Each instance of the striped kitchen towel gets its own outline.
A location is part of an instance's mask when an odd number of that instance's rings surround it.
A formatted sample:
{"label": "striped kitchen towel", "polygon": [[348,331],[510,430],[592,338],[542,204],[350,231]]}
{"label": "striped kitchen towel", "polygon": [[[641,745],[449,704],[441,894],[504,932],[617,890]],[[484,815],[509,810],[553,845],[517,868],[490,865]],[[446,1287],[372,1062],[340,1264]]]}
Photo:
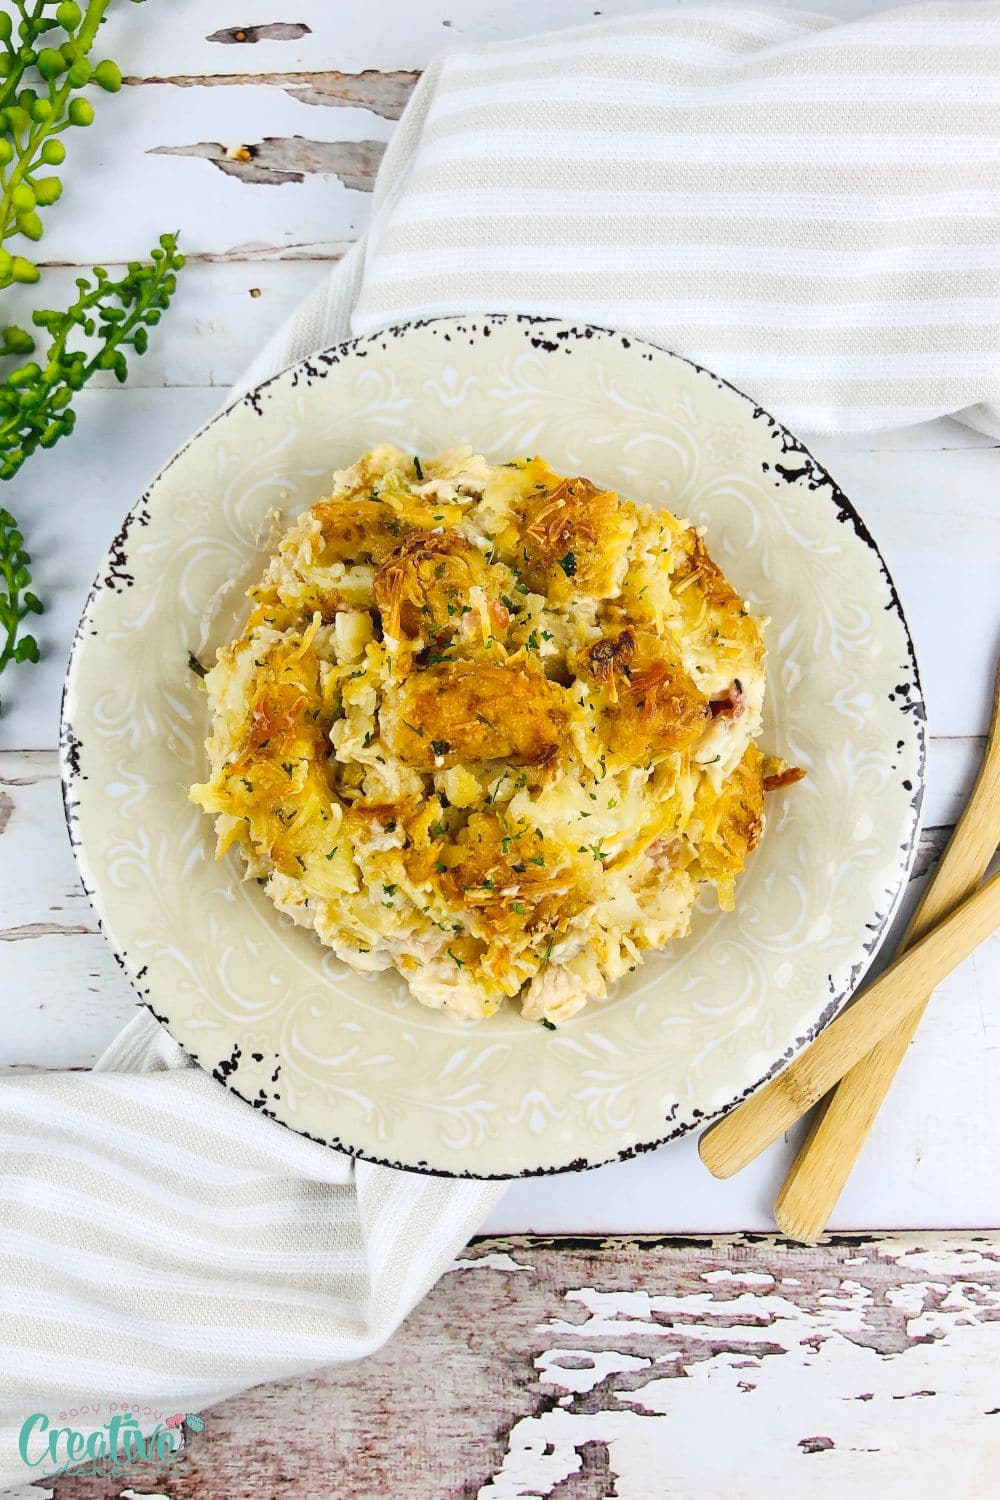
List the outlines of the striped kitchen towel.
{"label": "striped kitchen towel", "polygon": [[[665,11],[548,37],[448,54],[429,68],[393,138],[375,189],[373,227],[248,371],[247,384],[318,348],[391,321],[440,313],[516,309],[608,323],[656,339],[744,386],[791,424],[828,431],[909,423],[949,411],[1000,433],[1000,6],[973,2],[901,10],[844,26],[812,15],[731,6]],[[265,1119],[212,1080],[143,1012],[91,1073],[0,1079],[0,1485],[24,1485],[70,1459],[68,1431],[108,1442],[108,1423],[124,1412],[137,1431],[167,1425],[250,1385],[368,1354],[389,1336],[498,1199],[499,1185],[419,1177],[348,1160]],[[49,1462],[46,1436],[62,1428]]]}
{"label": "striped kitchen towel", "polygon": [[[503,1184],[436,1178],[358,1162],[292,1132],[259,1114],[195,1065],[145,1010],[122,1031],[91,1073],[56,1073],[0,1080],[0,1487],[17,1487],[18,1498],[41,1494],[25,1487],[48,1474],[101,1458],[114,1436],[141,1453],[132,1435],[165,1430],[169,1449],[182,1446],[185,1426],[170,1419],[204,1409],[252,1385],[363,1357],[381,1346],[467,1242],[503,1191]],[[165,1463],[126,1463],[123,1482],[145,1491]]]}
{"label": "striped kitchen towel", "polygon": [[[375,189],[371,228],[357,260],[353,332],[433,314],[514,310],[556,315],[632,331],[697,361],[746,390],[793,428],[829,432],[902,426],[949,413],[1000,436],[1000,4],[963,0],[898,9],[847,24],[800,12],[728,5],[660,11],[527,40],[450,52],[428,69],[386,154]],[[350,280],[336,274],[329,294],[339,297]]]}

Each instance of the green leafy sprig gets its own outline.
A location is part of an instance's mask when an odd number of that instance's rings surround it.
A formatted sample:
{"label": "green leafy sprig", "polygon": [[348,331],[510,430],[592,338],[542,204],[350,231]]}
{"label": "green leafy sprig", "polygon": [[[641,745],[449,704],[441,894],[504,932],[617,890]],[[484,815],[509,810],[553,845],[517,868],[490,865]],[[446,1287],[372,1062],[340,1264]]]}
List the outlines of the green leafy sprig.
{"label": "green leafy sprig", "polygon": [[[121,71],[110,58],[92,63],[89,56],[111,0],[12,0],[13,10],[0,10],[0,294],[14,283],[33,284],[41,278],[39,266],[25,254],[12,253],[6,242],[17,237],[35,243],[45,232],[41,214],[61,197],[62,181],[49,169],[61,166],[67,153],[59,137],[71,127],[87,127],[94,119],[93,105],[81,92],[92,86],[114,93],[122,86]],[[75,428],[74,396],[97,370],[112,371],[119,382],[127,379],[127,349],[144,354],[151,329],[169,304],[184,257],[177,250],[176,234],[165,234],[147,264],[132,262],[117,280],[101,267],[76,280],[77,298],[64,310],[41,308],[32,313],[32,326],[46,335],[44,355],[36,352],[36,336],[15,324],[0,329],[0,359],[8,366],[0,379],[0,480],[10,480],[37,449],[51,447]],[[42,612],[42,604],[30,590],[30,559],[19,527],[8,510],[0,508],[0,673],[10,662],[36,662],[40,656],[37,641],[22,629],[29,616]]]}
{"label": "green leafy sprig", "polygon": [[[79,295],[64,312],[43,308],[32,313],[32,324],[48,333],[51,340],[43,363],[31,360],[11,369],[0,383],[0,479],[9,480],[37,447],[47,448],[72,431],[76,420],[70,401],[97,370],[111,370],[120,383],[127,379],[126,347],[141,355],[148,347],[148,329],[158,323],[176,288],[176,273],[184,264],[184,256],[177,251],[176,234],[163,234],[148,263],[130,262],[125,275],[115,281],[102,266],[75,280]],[[6,328],[1,353],[16,354],[34,351],[34,340],[22,328]],[[98,342],[93,353],[68,345],[74,331]]]}
{"label": "green leafy sprig", "polygon": [[[76,419],[71,400],[97,370],[111,370],[120,383],[127,379],[126,347],[141,355],[148,345],[148,329],[158,322],[176,287],[176,272],[185,264],[173,234],[163,234],[148,264],[131,262],[122,278],[114,281],[105,269],[97,266],[90,277],[77,277],[78,298],[64,311],[40,309],[33,314],[32,323],[48,332],[50,341],[44,363],[29,361],[10,371],[0,383],[0,480],[10,480],[35,449],[50,447],[73,430]],[[21,631],[27,616],[43,612],[41,602],[30,590],[30,559],[13,516],[0,510],[0,674],[9,663],[37,662],[39,654],[36,638]],[[7,329],[3,352],[13,353],[34,345],[24,330]],[[69,344],[74,333],[97,342],[91,353]]]}
{"label": "green leafy sprig", "polygon": [[[63,0],[55,6],[45,0],[13,0],[20,19],[15,37],[12,14],[0,11],[0,159],[0,289],[14,282],[30,283],[39,280],[39,268],[25,255],[11,255],[3,243],[15,233],[37,242],[44,230],[39,210],[57,202],[63,187],[57,175],[37,175],[45,169],[62,165],[66,152],[58,136],[71,127],[87,127],[94,119],[93,104],[79,92],[92,84],[112,93],[121,88],[122,76],[116,64],[107,58],[92,66],[89,55],[110,0],[91,0],[84,11],[74,0]],[[49,44],[39,45],[56,27],[62,31],[62,39],[49,37]],[[37,87],[25,81],[29,71]]]}
{"label": "green leafy sprig", "polygon": [[23,545],[23,537],[10,513],[0,508],[0,651],[0,672],[8,662],[38,662],[39,648],[33,635],[20,633],[20,626],[29,615],[42,613],[42,605],[38,598],[28,590],[30,557]]}

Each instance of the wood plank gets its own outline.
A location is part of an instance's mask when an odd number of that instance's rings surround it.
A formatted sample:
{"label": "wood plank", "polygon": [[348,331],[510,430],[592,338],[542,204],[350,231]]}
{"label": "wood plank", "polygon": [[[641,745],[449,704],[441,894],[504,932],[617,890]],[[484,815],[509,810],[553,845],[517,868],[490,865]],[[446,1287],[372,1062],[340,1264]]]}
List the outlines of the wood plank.
{"label": "wood plank", "polygon": [[[332,268],[329,262],[302,260],[268,262],[190,262],[183,271],[169,312],[160,326],[152,331],[148,353],[130,361],[129,389],[155,387],[212,387],[218,392],[214,400],[218,404],[273,334]],[[44,282],[45,298],[55,306],[65,306],[75,294],[74,279],[79,273],[77,266],[48,268]],[[5,318],[27,327],[38,296],[33,287],[12,286],[5,293]],[[96,372],[88,389],[118,389],[116,380],[110,372]],[[952,443],[952,436],[941,434],[939,444]],[[114,274],[121,264],[110,263]]]}
{"label": "wood plank", "polygon": [[[370,192],[379,153],[394,123],[363,109],[318,110],[277,88],[254,84],[231,88],[150,85],[96,100],[95,124],[70,136],[62,200],[46,218],[46,233],[38,251],[43,263],[91,263],[145,256],[162,231],[180,229],[185,252],[198,256],[339,255],[367,223]],[[273,175],[246,181],[234,176],[241,152],[282,151],[298,181]],[[127,214],[108,211],[109,202],[129,205]],[[344,168],[352,153],[359,155],[353,172]],[[302,140],[326,143],[317,148],[301,145]]]}
{"label": "wood plank", "polygon": [[207,1412],[203,1432],[187,1435],[183,1455],[164,1468],[150,1467],[104,1489],[102,1480],[53,1480],[55,1500],[158,1494],[173,1500],[337,1495],[337,1500],[543,1497],[547,1500],[762,1499],[808,1493],[813,1500],[841,1500],[846,1493],[910,1500],[942,1494],[974,1498],[992,1493],[998,1455],[1000,1243],[997,1235],[832,1236],[821,1248],[801,1248],[772,1237],[480,1239],[471,1244],[384,1349],[360,1363],[252,1390]]}

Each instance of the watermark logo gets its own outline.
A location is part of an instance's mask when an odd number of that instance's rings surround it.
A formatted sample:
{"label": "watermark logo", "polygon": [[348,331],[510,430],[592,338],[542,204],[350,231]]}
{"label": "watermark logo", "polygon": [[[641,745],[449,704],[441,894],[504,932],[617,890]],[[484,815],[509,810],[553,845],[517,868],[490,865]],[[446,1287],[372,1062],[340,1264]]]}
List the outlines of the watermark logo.
{"label": "watermark logo", "polygon": [[[100,1403],[60,1413],[55,1419],[39,1411],[26,1417],[19,1432],[19,1455],[27,1467],[41,1470],[45,1475],[62,1474],[72,1469],[75,1474],[125,1475],[126,1469],[139,1465],[161,1466],[174,1462],[184,1450],[185,1429],[196,1434],[204,1429],[204,1419],[193,1413],[176,1413],[165,1418],[149,1408],[108,1403],[106,1423],[98,1427],[95,1422],[103,1413]],[[87,1418],[85,1429],[63,1424],[68,1419]]]}

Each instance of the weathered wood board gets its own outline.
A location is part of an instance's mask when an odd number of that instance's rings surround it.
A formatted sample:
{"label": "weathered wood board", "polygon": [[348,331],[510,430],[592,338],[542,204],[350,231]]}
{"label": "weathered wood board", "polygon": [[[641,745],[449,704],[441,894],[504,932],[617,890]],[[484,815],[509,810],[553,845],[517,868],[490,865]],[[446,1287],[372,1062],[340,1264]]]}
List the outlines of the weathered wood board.
{"label": "weathered wood board", "polygon": [[396,1500],[787,1500],[876,1500],[990,1500],[1000,1473],[1000,1246],[984,1236],[835,1236],[809,1250],[766,1235],[696,1238],[484,1239],[473,1242],[383,1351],[357,1365],[253,1390],[206,1413],[203,1433],[188,1435],[184,1454],[162,1470],[136,1471],[123,1481],[61,1477],[48,1487],[55,1500],[130,1500],[161,1495],[170,1500]]}
{"label": "weathered wood board", "polygon": [[[381,1354],[359,1366],[253,1391],[210,1412],[181,1469],[119,1481],[63,1480],[22,1491],[63,1500],[214,1500],[550,1497],[554,1500],[800,1500],[993,1499],[1000,1480],[1000,1241],[971,1231],[836,1238],[814,1251],[743,1235],[718,1239],[484,1240],[472,1246]],[[54,750],[64,658],[86,589],[108,539],[155,469],[216,409],[261,345],[366,227],[376,163],[415,79],[441,46],[497,41],[648,9],[649,0],[395,0],[246,8],[225,0],[115,1],[100,46],[123,63],[128,83],[70,143],[63,199],[40,245],[47,299],[56,306],[82,267],[145,253],[161,230],[178,227],[191,260],[170,315],[123,389],[102,376],[82,397],[74,440],[37,459],[2,496],[24,522],[49,611],[40,624],[46,661],[1,683],[11,711],[0,719],[0,1068],[88,1067],[134,1005],[80,891],[64,837]],[[945,420],[906,432],[814,440],[812,446],[859,505],[884,548],[912,619],[934,731],[919,873],[940,847],[964,800],[982,744],[994,656],[1000,448],[994,440]],[[1000,1224],[1000,941],[994,940],[942,986],[840,1207],[841,1224]],[[490,1219],[492,1231],[764,1227],[789,1148],[778,1147],[731,1184],[709,1182],[689,1142],[582,1177],[514,1183]],[[851,17],[882,8],[886,0],[796,0],[797,7]],[[23,322],[31,297],[16,292],[4,310]]]}
{"label": "weathered wood board", "polygon": [[[178,224],[192,257],[168,317],[124,388],[103,377],[79,397],[80,422],[72,440],[34,459],[2,497],[24,523],[47,613],[38,623],[44,662],[4,674],[0,749],[0,1068],[78,1067],[90,1065],[131,1011],[133,1000],[79,891],[63,834],[54,752],[65,657],[83,598],[110,536],[153,472],[213,412],[261,346],[367,223],[370,181],[349,187],[317,157],[301,181],[246,181],[187,148],[215,141],[225,150],[272,137],[286,154],[299,136],[337,152],[362,140],[385,142],[411,80],[442,46],[488,42],[643,9],[646,0],[464,0],[449,10],[431,0],[382,0],[378,6],[331,6],[312,0],[280,13],[237,11],[222,0],[178,0],[134,6],[115,0],[100,45],[122,61],[129,83],[118,95],[100,99],[96,124],[73,135],[65,195],[39,248],[50,267],[43,285],[57,304],[80,266],[140,252],[162,228]],[[909,431],[815,440],[812,445],[865,514],[882,545],[910,614],[930,707],[932,742],[921,870],[939,848],[970,784],[984,734],[995,633],[992,573],[1000,542],[995,486],[1000,453],[994,440],[943,420]],[[991,1128],[1000,1091],[1000,1062],[991,999],[1000,969],[1000,942],[993,941],[942,988],[841,1208],[847,1225],[996,1223],[1000,1199],[982,1180],[1000,1182],[1000,1133]],[[718,1191],[700,1171],[688,1142],[665,1155],[610,1169],[585,1183],[518,1183],[507,1194],[490,1226],[496,1230],[755,1227],[767,1224],[774,1165],[769,1163]],[[818,0],[815,7],[853,16],[873,8],[876,0]],[[24,321],[31,297],[19,289],[9,310]],[[941,592],[942,561],[962,588]],[[980,1152],[979,1176],[968,1165],[970,1141]]]}

